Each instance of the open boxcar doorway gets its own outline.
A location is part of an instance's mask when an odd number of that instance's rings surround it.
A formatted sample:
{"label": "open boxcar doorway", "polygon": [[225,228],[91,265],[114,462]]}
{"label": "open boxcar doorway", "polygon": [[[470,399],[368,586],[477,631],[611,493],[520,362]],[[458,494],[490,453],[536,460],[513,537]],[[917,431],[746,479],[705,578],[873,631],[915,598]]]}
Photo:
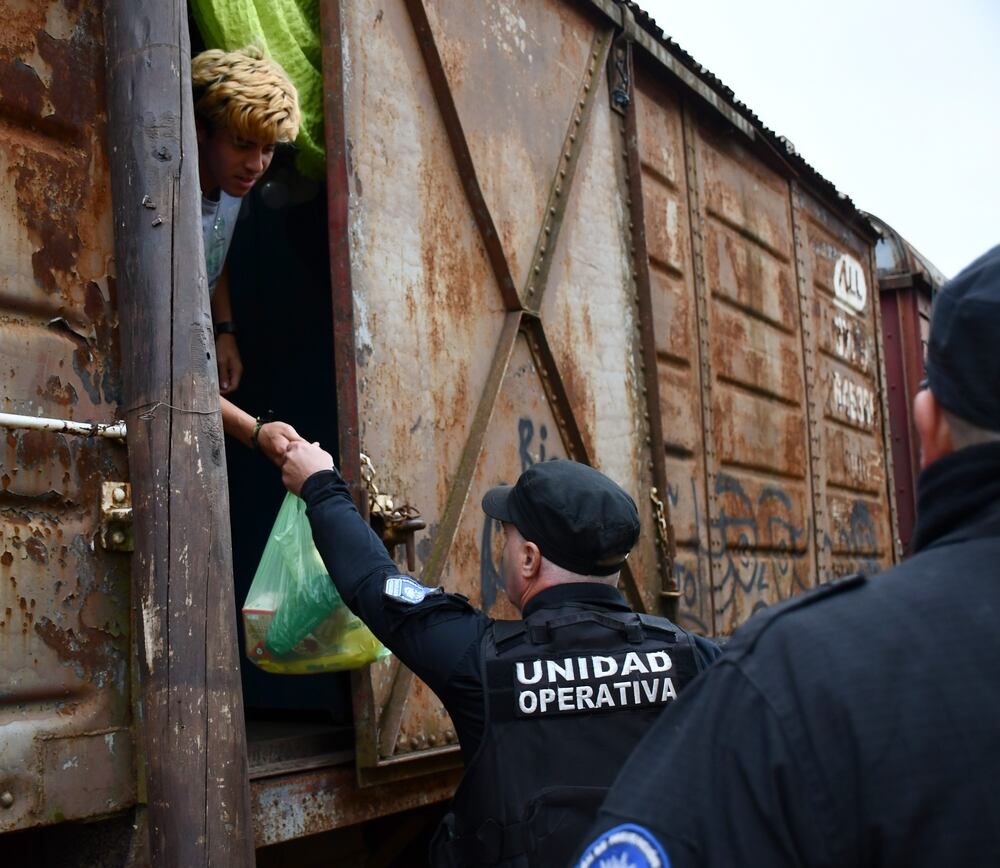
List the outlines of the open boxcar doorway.
{"label": "open boxcar doorway", "polygon": [[[307,178],[296,169],[294,148],[280,145],[266,174],[244,199],[227,259],[234,319],[244,371],[238,389],[227,397],[253,416],[269,414],[290,424],[311,441],[320,441],[339,463],[326,194],[324,183]],[[275,766],[314,765],[317,757],[343,752],[343,760],[350,761],[353,744],[350,674],[275,675],[257,668],[246,657],[241,609],[285,493],[279,470],[262,455],[226,437],[236,616],[239,627],[240,664],[251,776]],[[189,19],[193,55],[205,47],[192,15]]]}
{"label": "open boxcar doorway", "polygon": [[[239,389],[229,397],[253,415],[269,412],[293,425],[304,437],[321,442],[337,458],[337,416],[333,364],[333,347],[325,188],[305,178],[294,167],[291,153],[279,153],[267,174],[244,201],[229,257],[231,292],[240,348],[245,370]],[[279,740],[294,753],[319,750],[336,729],[344,733],[351,725],[350,674],[280,676],[259,670],[243,654],[241,668],[251,766],[262,759],[260,742]],[[227,448],[236,607],[242,606],[285,491],[278,470],[262,456],[227,437]],[[272,744],[265,753],[276,759]]]}

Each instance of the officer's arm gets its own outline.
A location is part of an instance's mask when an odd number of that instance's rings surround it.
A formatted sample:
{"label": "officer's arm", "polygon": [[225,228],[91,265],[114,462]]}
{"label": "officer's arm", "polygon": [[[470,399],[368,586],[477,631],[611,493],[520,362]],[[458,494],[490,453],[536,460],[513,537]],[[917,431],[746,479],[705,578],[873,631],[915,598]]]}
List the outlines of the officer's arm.
{"label": "officer's arm", "polygon": [[729,659],[725,658],[691,684],[674,705],[668,707],[630,757],[604,804],[578,865],[591,868],[616,855],[625,855],[628,842],[665,853],[661,863],[676,868],[729,868],[738,864],[775,867],[844,864],[830,859],[829,824],[818,819],[831,813],[813,768],[766,698]]}
{"label": "officer's arm", "polygon": [[300,493],[306,504],[316,546],[344,602],[401,661],[438,692],[447,687],[447,679],[473,642],[477,642],[488,619],[459,598],[437,592],[418,605],[403,603],[386,595],[386,578],[400,574],[399,568],[389,556],[382,542],[358,513],[345,482],[335,469],[312,474],[304,484]]}

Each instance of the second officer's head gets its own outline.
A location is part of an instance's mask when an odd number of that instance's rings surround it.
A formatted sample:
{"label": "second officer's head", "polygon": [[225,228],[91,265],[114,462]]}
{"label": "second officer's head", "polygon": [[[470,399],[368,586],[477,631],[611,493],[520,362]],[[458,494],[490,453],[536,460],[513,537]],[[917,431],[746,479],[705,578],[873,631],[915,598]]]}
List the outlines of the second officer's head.
{"label": "second officer's head", "polygon": [[927,386],[914,398],[914,419],[921,444],[921,466],[925,467],[959,449],[1000,440],[1000,287],[1000,248],[999,244],[974,261],[943,287],[936,297],[933,305],[926,360]]}

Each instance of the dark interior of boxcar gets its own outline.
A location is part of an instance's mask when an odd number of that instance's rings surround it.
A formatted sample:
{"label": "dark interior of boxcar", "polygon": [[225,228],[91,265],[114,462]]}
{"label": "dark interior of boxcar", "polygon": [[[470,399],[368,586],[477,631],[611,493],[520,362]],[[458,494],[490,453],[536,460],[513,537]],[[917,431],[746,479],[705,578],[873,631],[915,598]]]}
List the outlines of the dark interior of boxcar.
{"label": "dark interior of boxcar", "polygon": [[[296,168],[293,148],[279,146],[269,171],[245,198],[228,257],[232,303],[244,373],[239,388],[228,397],[253,416],[269,414],[294,426],[302,436],[318,441],[339,460],[333,353],[332,317],[325,185],[304,177]],[[258,453],[227,437],[227,456],[236,612],[239,629],[241,671],[251,767],[299,759],[353,746],[349,674],[277,675],[261,671],[245,657],[242,619],[239,614],[285,492],[278,469]],[[190,19],[193,54],[204,48],[194,22]]]}
{"label": "dark interior of boxcar", "polygon": [[[231,291],[239,344],[245,370],[239,389],[229,397],[253,415],[269,412],[293,425],[304,437],[321,442],[329,451],[336,452],[337,436],[325,188],[300,176],[288,152],[276,156],[269,173],[245,199],[229,256]],[[279,471],[259,454],[230,439],[227,444],[235,587],[238,607],[245,597],[284,493]],[[282,710],[329,709],[337,721],[350,719],[347,676],[278,676],[263,672],[243,659],[244,698],[250,719]]]}

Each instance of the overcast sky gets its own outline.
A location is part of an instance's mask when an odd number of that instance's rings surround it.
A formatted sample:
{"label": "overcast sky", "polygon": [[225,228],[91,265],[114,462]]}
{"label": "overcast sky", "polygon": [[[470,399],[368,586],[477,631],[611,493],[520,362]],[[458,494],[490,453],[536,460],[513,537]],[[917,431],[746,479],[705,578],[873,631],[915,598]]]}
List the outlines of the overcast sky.
{"label": "overcast sky", "polygon": [[806,0],[637,0],[663,30],[736,93],[771,129],[792,141],[801,156],[861,208],[883,218],[949,277],[1000,239],[1000,0],[839,0],[835,4]]}

